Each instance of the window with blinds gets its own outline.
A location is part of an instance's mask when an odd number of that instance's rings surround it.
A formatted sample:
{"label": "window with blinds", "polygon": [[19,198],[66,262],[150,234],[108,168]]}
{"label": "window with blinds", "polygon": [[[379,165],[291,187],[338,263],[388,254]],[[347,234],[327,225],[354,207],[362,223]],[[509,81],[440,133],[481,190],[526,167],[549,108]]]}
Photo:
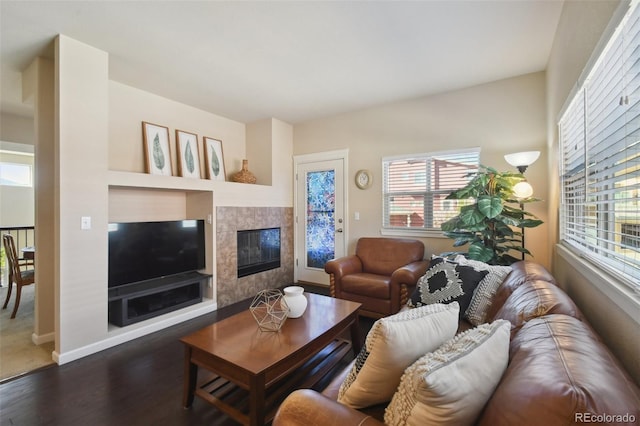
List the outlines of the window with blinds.
{"label": "window with blinds", "polygon": [[640,78],[640,9],[636,0],[632,5],[561,118],[559,124],[561,160],[561,179],[560,236],[562,241],[577,250],[586,258],[593,260],[596,265],[616,274],[636,290],[640,290]]}
{"label": "window with blinds", "polygon": [[458,213],[459,207],[465,200],[445,200],[449,193],[466,185],[471,175],[478,170],[480,149],[473,149],[462,151],[433,153],[405,156],[383,158],[383,229],[440,230],[440,225]]}

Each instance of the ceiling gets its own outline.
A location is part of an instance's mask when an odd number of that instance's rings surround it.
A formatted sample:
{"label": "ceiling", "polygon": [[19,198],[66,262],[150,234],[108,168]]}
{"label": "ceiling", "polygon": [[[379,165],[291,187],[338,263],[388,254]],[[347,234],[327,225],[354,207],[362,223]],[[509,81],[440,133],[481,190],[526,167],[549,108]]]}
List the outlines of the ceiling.
{"label": "ceiling", "polygon": [[13,114],[30,115],[30,108],[21,103],[21,72],[37,55],[51,55],[51,43],[56,34],[63,34],[109,53],[109,71],[110,79],[241,122],[274,117],[293,124],[316,118],[391,102],[439,93],[542,70],[546,67],[563,4],[563,0],[331,1],[18,1],[0,0],[0,19],[1,111]]}

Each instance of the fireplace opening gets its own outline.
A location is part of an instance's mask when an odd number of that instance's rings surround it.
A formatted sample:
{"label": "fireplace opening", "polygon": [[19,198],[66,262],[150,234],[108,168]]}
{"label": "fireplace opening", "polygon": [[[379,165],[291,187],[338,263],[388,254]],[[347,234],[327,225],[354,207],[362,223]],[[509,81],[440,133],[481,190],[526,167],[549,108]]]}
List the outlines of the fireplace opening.
{"label": "fireplace opening", "polygon": [[280,228],[269,228],[267,229],[245,230],[237,232],[237,271],[238,277],[242,277],[269,270],[281,267],[280,252]]}

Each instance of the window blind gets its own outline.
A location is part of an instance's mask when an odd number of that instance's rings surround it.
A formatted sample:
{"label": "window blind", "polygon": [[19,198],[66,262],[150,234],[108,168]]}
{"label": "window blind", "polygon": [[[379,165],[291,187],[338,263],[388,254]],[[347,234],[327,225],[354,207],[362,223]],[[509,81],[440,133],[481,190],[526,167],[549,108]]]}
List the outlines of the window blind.
{"label": "window blind", "polygon": [[465,200],[445,200],[450,191],[463,187],[470,180],[470,175],[478,170],[480,149],[475,148],[471,150],[442,152],[383,158],[383,228],[396,229],[407,228],[412,229],[439,230],[441,223],[456,215],[459,207]]}
{"label": "window blind", "polygon": [[635,0],[582,85],[559,122],[561,157],[561,200],[560,227],[561,239],[599,266],[617,275],[635,289],[640,291],[640,49],[640,11]]}

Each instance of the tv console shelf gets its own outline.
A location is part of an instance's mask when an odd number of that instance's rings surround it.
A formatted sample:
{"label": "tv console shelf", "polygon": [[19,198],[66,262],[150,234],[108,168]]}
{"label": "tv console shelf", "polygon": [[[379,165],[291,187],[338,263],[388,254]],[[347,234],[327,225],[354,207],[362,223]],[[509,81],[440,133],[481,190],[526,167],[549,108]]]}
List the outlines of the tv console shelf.
{"label": "tv console shelf", "polygon": [[181,274],[150,280],[109,289],[108,300],[108,315],[110,323],[122,327],[202,302],[204,290],[212,275],[195,272],[189,272]]}

